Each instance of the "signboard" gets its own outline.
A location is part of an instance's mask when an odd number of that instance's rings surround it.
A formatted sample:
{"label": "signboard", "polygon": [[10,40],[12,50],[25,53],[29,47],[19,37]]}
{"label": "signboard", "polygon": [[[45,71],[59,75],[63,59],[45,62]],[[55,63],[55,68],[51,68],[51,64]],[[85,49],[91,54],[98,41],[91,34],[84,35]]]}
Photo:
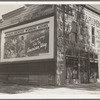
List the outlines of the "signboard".
{"label": "signboard", "polygon": [[38,21],[27,24],[12,28],[2,31],[1,48],[2,48],[1,51],[1,61],[3,62],[16,61],[31,60],[42,59],[46,59],[53,58],[54,54],[53,55],[54,43],[54,17],[50,17],[50,18],[43,19]]}
{"label": "signboard", "polygon": [[[87,12],[85,9],[85,17],[84,15],[85,21],[89,29],[89,33],[90,37],[89,42],[90,40],[92,49],[95,49],[97,51],[95,52],[99,54],[100,50],[100,20],[99,15],[98,15],[95,13],[91,12],[87,10]],[[95,45],[92,44],[92,27],[94,27],[94,31],[95,33],[94,32],[95,36]]]}
{"label": "signboard", "polygon": [[99,16],[93,13],[89,13],[91,12],[85,10],[85,12],[84,19],[86,23],[90,25],[95,27],[100,28],[100,20]]}

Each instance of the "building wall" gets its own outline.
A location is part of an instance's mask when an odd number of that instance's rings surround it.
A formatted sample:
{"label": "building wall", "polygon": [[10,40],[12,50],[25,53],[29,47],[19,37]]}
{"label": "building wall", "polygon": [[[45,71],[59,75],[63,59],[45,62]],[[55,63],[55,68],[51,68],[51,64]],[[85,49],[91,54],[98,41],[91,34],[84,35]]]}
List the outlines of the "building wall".
{"label": "building wall", "polygon": [[[49,5],[36,6],[32,5],[21,13],[21,14],[15,16],[15,17],[4,20],[4,22],[0,24],[1,34],[2,35],[1,42],[2,45],[0,46],[2,49],[1,55],[0,72],[0,82],[10,83],[27,84],[32,84],[39,85],[50,84],[54,85],[55,83],[56,65],[54,45],[54,7],[55,6]],[[42,55],[42,53],[35,53],[35,56],[33,53],[33,56],[29,57],[28,58],[28,54],[26,57],[8,56],[4,56],[6,52],[4,51],[8,49],[5,48],[6,41],[9,41],[9,38],[12,42],[15,36],[16,37],[20,37],[22,34],[23,36],[26,34],[31,34],[30,26],[34,28],[31,28],[33,32],[37,30],[38,31],[37,34],[35,32],[34,34],[37,35],[39,31],[40,32],[41,30],[43,35],[44,34],[43,32],[47,26],[49,31],[48,38],[43,39],[48,41],[48,47],[47,54],[45,51]],[[41,23],[45,23],[44,22],[49,24],[46,26],[43,26]],[[45,40],[44,42],[41,39],[42,44],[41,42],[42,47]],[[25,33],[26,29],[27,27],[28,29],[27,33]],[[36,43],[40,43],[40,42],[36,41]],[[24,31],[23,32],[21,31],[20,30],[20,29]],[[31,35],[30,39],[33,36]],[[12,15],[14,13],[13,11]],[[27,40],[30,41],[30,40],[31,39]],[[36,46],[35,43],[34,46]],[[41,24],[40,26],[38,25]],[[29,46],[31,45],[26,45]],[[44,28],[42,27],[46,27]],[[12,37],[13,35],[13,39]],[[39,40],[40,41],[40,37]],[[35,40],[34,38],[33,40]],[[9,47],[8,45],[7,47]],[[16,53],[18,53],[17,51]],[[47,34],[46,35],[47,37]],[[9,37],[6,37],[7,36]]]}
{"label": "building wall", "polygon": [[[100,78],[100,71],[99,73],[100,67],[100,59],[99,61],[100,57],[99,59],[100,55],[100,35],[99,37],[100,33],[100,20],[99,15],[87,9],[84,10],[85,14],[85,20],[88,27],[89,35],[90,38],[89,38],[91,50],[90,49],[90,53],[91,51],[95,53],[98,57],[99,58],[93,58],[96,60],[94,62],[98,64],[98,78]],[[93,45],[92,41],[92,26],[94,29],[94,36],[95,40]],[[94,67],[96,67],[95,65]]]}
{"label": "building wall", "polygon": [[26,62],[20,63],[14,64],[16,63],[8,64],[1,64],[0,67],[0,82],[10,83],[29,84],[38,84],[36,85],[45,84],[56,84],[54,83],[55,69],[56,69],[55,66],[55,62],[53,61],[40,61],[36,62],[30,62],[24,63]]}
{"label": "building wall", "polygon": [[[99,44],[99,40],[100,26],[100,20],[99,15],[86,9],[85,11],[84,9],[85,15],[85,20],[88,27],[89,34],[90,38],[89,40],[90,42],[90,46],[95,49],[98,54],[100,52],[98,50],[100,49]],[[95,29],[95,33],[94,31],[95,35],[95,44],[92,43],[92,27],[96,28]]]}
{"label": "building wall", "polygon": [[[96,82],[97,76],[95,78],[95,71],[97,75],[98,73],[98,67],[97,69],[98,60],[96,57],[98,53],[97,51],[97,47],[98,43],[96,41],[97,41],[97,37],[95,36],[95,45],[92,44],[92,33],[91,26],[93,26],[92,24],[94,24],[93,19],[90,19],[89,17],[89,23],[88,25],[86,21],[87,19],[85,17],[90,15],[95,18],[96,18],[95,25],[96,29],[97,29],[98,29],[99,21],[99,15],[95,14],[87,9],[80,5],[58,5],[57,8],[57,24],[58,22],[57,29],[57,79],[58,85],[69,83],[76,83],[74,84],[81,83]],[[96,32],[98,30],[96,30],[94,31]],[[91,70],[95,70],[94,72]],[[97,35],[97,34],[98,33],[94,34]],[[93,57],[90,56],[92,55]],[[90,66],[93,65],[95,66]],[[94,67],[93,69],[91,68]],[[92,63],[91,61],[92,59]],[[92,80],[91,78],[92,76]],[[91,22],[91,25],[90,24]]]}
{"label": "building wall", "polygon": [[57,85],[64,85],[65,83],[65,70],[66,72],[65,67],[65,55],[64,40],[64,24],[63,17],[64,19],[64,14],[61,8],[61,4],[59,7],[58,5],[56,9],[57,13],[56,14],[57,18],[56,16],[57,20],[56,18],[57,22],[57,37],[56,35],[57,39],[57,67],[56,74],[57,72],[56,79]]}

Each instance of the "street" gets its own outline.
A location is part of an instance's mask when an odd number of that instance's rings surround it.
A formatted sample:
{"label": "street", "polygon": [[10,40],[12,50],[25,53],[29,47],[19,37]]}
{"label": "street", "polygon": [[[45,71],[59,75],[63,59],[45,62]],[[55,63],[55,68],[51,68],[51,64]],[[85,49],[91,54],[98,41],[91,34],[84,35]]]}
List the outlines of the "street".
{"label": "street", "polygon": [[82,99],[87,98],[100,98],[100,83],[90,84],[90,83],[88,84],[82,84],[78,85],[80,84],[74,85],[68,85],[64,87],[48,86],[38,86],[26,85],[22,86],[24,85],[10,84],[1,84],[0,87],[0,99],[67,99],[71,98],[69,99],[80,98]]}

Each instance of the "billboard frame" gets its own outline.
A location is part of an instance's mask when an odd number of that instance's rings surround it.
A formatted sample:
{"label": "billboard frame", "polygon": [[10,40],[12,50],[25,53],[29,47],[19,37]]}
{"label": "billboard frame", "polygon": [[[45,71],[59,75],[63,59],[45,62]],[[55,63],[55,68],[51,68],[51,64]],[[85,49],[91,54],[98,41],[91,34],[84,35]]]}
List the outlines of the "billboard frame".
{"label": "billboard frame", "polygon": [[[2,31],[1,38],[1,62],[10,62],[25,61],[39,60],[46,59],[53,59],[54,57],[54,16],[50,17],[44,19],[40,19],[40,20],[29,23],[22,25],[10,28]],[[5,37],[5,33],[16,30],[29,27],[35,25],[43,23],[46,23],[44,22],[49,22],[48,27],[49,25],[49,53],[46,54],[45,52],[43,55],[28,57],[14,58],[7,59],[4,59],[4,49]]]}

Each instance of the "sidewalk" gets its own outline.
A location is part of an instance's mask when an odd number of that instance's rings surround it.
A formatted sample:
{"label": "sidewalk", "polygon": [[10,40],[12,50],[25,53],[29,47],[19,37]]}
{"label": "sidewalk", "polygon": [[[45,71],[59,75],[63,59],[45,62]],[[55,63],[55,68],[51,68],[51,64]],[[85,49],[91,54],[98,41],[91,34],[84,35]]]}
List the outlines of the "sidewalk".
{"label": "sidewalk", "polygon": [[86,83],[84,84],[76,84],[66,85],[67,88],[79,90],[94,91],[100,91],[100,83]]}
{"label": "sidewalk", "polygon": [[42,99],[40,98],[44,99],[48,99],[46,98],[53,99],[63,99],[72,98],[70,99],[79,98],[99,98],[100,100],[100,84],[98,83],[94,83],[96,84],[82,84],[72,85],[68,85],[64,87],[48,86],[43,86],[39,87],[38,85],[38,87],[36,86],[28,85],[24,86],[26,85],[8,84],[1,84],[0,87],[0,99]]}

